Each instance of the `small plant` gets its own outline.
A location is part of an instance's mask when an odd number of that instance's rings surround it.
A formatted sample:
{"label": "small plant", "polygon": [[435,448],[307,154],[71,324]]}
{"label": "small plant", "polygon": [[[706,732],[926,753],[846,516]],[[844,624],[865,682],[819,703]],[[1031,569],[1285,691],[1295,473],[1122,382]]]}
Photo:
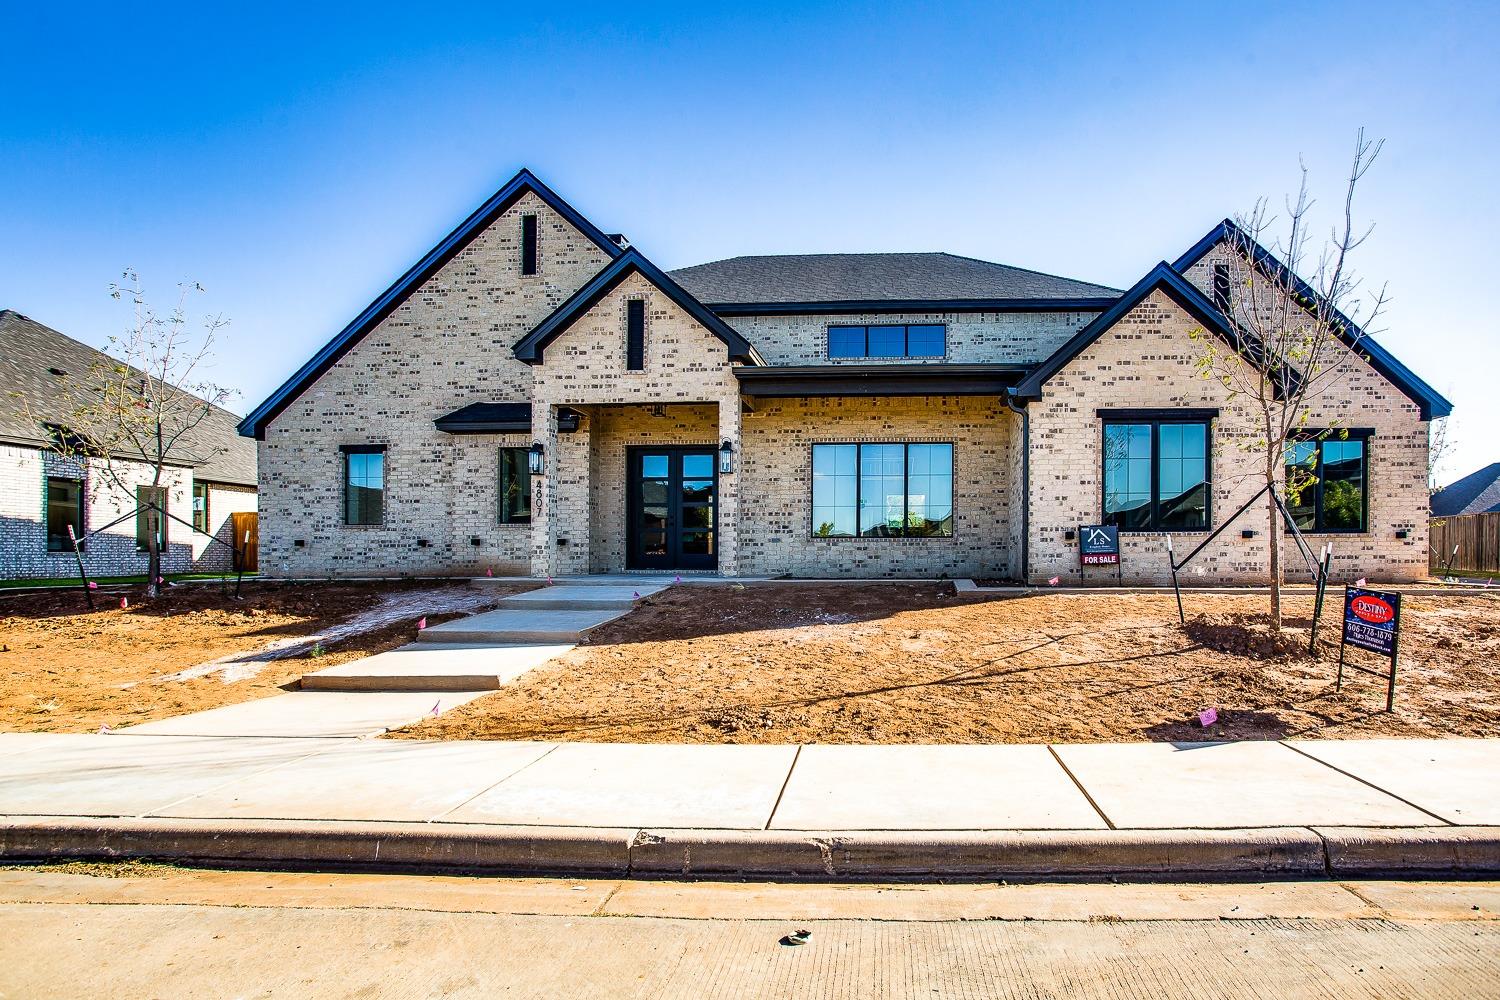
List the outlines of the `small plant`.
{"label": "small plant", "polygon": [[309,658],[317,659],[323,657],[325,650],[320,641],[315,641],[308,653]]}

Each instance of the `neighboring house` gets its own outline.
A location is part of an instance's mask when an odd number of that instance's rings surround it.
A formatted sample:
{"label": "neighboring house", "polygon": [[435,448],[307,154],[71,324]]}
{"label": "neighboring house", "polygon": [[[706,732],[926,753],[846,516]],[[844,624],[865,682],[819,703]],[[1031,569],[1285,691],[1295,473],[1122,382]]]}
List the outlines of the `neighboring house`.
{"label": "neighboring house", "polygon": [[[11,310],[0,310],[0,579],[76,577],[78,564],[66,531],[70,525],[80,537],[125,516],[125,521],[87,540],[84,549],[85,566],[91,577],[144,574],[147,564],[145,519],[129,516],[138,498],[120,495],[93,466],[97,459],[69,459],[50,449],[48,424],[65,426],[75,406],[65,380],[84,378],[105,354]],[[231,513],[256,510],[256,448],[234,432],[239,417],[217,407],[183,439],[181,463],[173,465],[165,483],[166,510],[182,522],[167,520],[162,560],[164,572],[217,571],[231,567],[231,549],[209,541],[209,534],[229,544]],[[117,468],[138,469],[139,490],[149,490],[151,465],[116,460]]]}
{"label": "neighboring house", "polygon": [[[1159,263],[1128,291],[942,253],[745,256],[664,273],[622,237],[607,235],[524,170],[435,247],[240,424],[261,442],[261,571],[284,576],[456,573],[574,574],[639,570],[800,577],[980,577],[1111,581],[1114,568],[1080,568],[1077,527],[1107,521],[1122,526],[1123,580],[1163,581],[1169,572],[1163,530],[1175,534],[1180,555],[1256,492],[1254,456],[1237,447],[1256,435],[1249,405],[1195,374],[1191,331],[1229,336],[1233,306],[1214,290],[1216,269],[1235,251],[1224,222],[1174,263]],[[1367,337],[1348,355],[1338,397],[1317,403],[1314,423],[1349,429],[1321,447],[1325,489],[1309,490],[1298,513],[1315,546],[1332,537],[1338,575],[1411,580],[1427,573],[1427,423],[1451,405]],[[1267,558],[1264,513],[1256,512],[1216,539],[1185,574],[1201,583],[1263,579]]]}
{"label": "neighboring house", "polygon": [[1431,513],[1433,517],[1450,517],[1463,515],[1500,512],[1500,463],[1494,463],[1456,481],[1434,493],[1431,498]]}

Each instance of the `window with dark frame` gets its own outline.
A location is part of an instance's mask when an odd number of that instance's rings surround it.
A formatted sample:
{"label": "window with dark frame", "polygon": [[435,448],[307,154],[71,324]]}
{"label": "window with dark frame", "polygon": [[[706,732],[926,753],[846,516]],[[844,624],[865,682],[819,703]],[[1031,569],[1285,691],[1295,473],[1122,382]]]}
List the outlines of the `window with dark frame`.
{"label": "window with dark frame", "polygon": [[1213,284],[1212,289],[1215,308],[1227,315],[1231,306],[1231,292],[1229,264],[1214,264],[1213,269]]}
{"label": "window with dark frame", "polygon": [[949,443],[849,444],[816,444],[812,446],[812,507],[811,530],[813,537],[953,537],[953,445]]}
{"label": "window with dark frame", "polygon": [[531,524],[530,476],[528,462],[528,449],[523,447],[503,447],[499,451],[498,492],[498,524]]}
{"label": "window with dark frame", "polygon": [[136,516],[136,547],[139,552],[149,551],[150,525],[156,524],[158,552],[163,553],[167,552],[167,519],[164,512],[168,509],[168,496],[166,487],[138,486],[136,490],[137,511]]}
{"label": "window with dark frame", "polygon": [[1310,432],[1288,443],[1286,450],[1286,483],[1288,511],[1299,530],[1314,533],[1361,533],[1368,530],[1368,440],[1371,435],[1368,430]]}
{"label": "window with dark frame", "polygon": [[873,358],[940,357],[946,356],[946,326],[942,324],[880,324],[876,325],[830,325],[827,330],[827,348],[829,359]]}
{"label": "window with dark frame", "polygon": [[644,300],[632,299],[627,302],[626,340],[627,354],[627,369],[634,371],[644,370],[645,306]]}
{"label": "window with dark frame", "polygon": [[383,522],[384,466],[385,446],[346,446],[342,449],[344,462],[345,525],[379,525]]}
{"label": "window with dark frame", "polygon": [[1185,531],[1206,530],[1210,523],[1210,499],[1209,420],[1165,416],[1105,420],[1103,428],[1103,523],[1128,531]]}
{"label": "window with dark frame", "polygon": [[207,534],[209,521],[208,502],[208,489],[205,483],[194,482],[192,489],[192,496],[193,526],[196,531]]}
{"label": "window with dark frame", "polygon": [[521,216],[521,275],[526,276],[536,275],[538,262],[537,249],[537,216],[532,214]]}
{"label": "window with dark frame", "polygon": [[71,526],[83,549],[84,522],[83,481],[77,478],[48,476],[46,480],[45,490],[46,506],[46,546],[48,552],[67,552],[72,550],[73,544],[67,530]]}

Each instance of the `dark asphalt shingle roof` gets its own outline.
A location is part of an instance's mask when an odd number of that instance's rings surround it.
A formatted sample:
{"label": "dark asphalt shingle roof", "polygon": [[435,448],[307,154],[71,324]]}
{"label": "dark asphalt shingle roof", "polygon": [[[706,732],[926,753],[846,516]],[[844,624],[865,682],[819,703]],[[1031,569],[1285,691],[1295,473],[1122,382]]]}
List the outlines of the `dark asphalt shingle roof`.
{"label": "dark asphalt shingle roof", "polygon": [[1101,285],[946,253],[867,253],[743,256],[672,270],[670,276],[704,304],[807,302],[1081,298],[1116,297],[1121,291]]}
{"label": "dark asphalt shingle roof", "polygon": [[[23,414],[23,407],[41,419],[65,425],[73,406],[62,378],[49,371],[54,367],[76,378],[83,377],[106,354],[12,310],[0,310],[0,440],[44,446],[48,439],[46,430]],[[194,479],[251,486],[257,483],[256,443],[237,434],[239,416],[215,406],[206,418],[183,439],[182,457],[195,461]]]}
{"label": "dark asphalt shingle roof", "polygon": [[1434,517],[1447,517],[1490,512],[1500,512],[1500,463],[1494,463],[1462,478],[1434,493],[1431,499],[1431,512]]}

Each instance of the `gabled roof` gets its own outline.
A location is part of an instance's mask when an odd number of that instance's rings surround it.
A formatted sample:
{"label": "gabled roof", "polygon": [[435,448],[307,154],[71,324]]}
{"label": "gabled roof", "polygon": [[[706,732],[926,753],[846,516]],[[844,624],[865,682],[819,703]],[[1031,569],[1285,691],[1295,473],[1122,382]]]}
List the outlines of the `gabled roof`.
{"label": "gabled roof", "polygon": [[731,360],[742,364],[759,365],[765,363],[749,342],[632,247],[622,253],[515,345],[515,356],[530,365],[542,364],[544,349],[591,308],[633,274],[641,274],[726,345]]}
{"label": "gabled roof", "polygon": [[385,319],[410,295],[528,192],[534,194],[613,259],[625,251],[525,168],[516,175],[407,271],[265,401],[240,422],[239,433],[263,439],[266,425],[310,385],[325,373],[372,329]]}
{"label": "gabled roof", "polygon": [[1218,335],[1237,350],[1248,349],[1253,358],[1254,344],[1247,344],[1241,332],[1172,266],[1163,261],[1159,263],[1146,275],[1102,313],[1066,342],[1015,388],[1013,395],[1018,401],[1041,399],[1044,385],[1065,366],[1091,345],[1112,326],[1151,293],[1159,289],[1185,310],[1207,329]]}
{"label": "gabled roof", "polygon": [[[1340,311],[1334,310],[1332,315],[1340,327],[1337,331],[1342,341],[1357,353],[1367,357],[1370,366],[1418,405],[1423,420],[1445,417],[1451,413],[1452,404],[1398,360]],[[1179,272],[1185,272],[1221,242],[1227,241],[1236,248],[1249,251],[1257,268],[1284,287],[1292,289],[1298,296],[1310,301],[1319,300],[1319,294],[1281,261],[1254,240],[1232,220],[1224,219],[1171,265]]]}
{"label": "gabled roof", "polygon": [[1431,514],[1436,517],[1445,517],[1484,513],[1500,512],[1500,463],[1494,463],[1452,483],[1433,494],[1431,498]]}
{"label": "gabled roof", "polygon": [[[14,311],[0,309],[0,385],[20,398],[0,396],[0,440],[39,447],[49,447],[52,438],[46,428],[23,413],[23,409],[44,423],[66,426],[77,404],[67,379],[82,380],[98,365],[118,366],[121,361]],[[239,417],[220,407],[212,407],[203,421],[184,435],[176,464],[191,464],[195,479],[255,487],[257,480],[256,446],[235,433]],[[146,374],[134,371],[142,379]]]}
{"label": "gabled roof", "polygon": [[847,253],[827,254],[744,256],[673,270],[670,276],[711,309],[725,315],[844,311],[924,311],[961,302],[973,308],[1103,309],[1120,291],[1105,286],[946,253]]}

